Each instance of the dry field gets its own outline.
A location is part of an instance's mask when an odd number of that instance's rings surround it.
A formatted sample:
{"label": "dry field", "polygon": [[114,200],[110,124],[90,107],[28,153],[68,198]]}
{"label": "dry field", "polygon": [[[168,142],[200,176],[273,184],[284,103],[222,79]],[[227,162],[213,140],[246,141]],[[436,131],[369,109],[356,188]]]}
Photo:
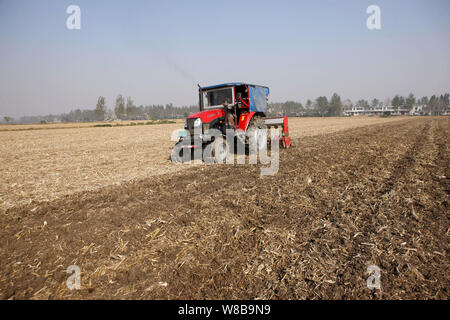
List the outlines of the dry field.
{"label": "dry field", "polygon": [[[173,144],[170,140],[172,131],[183,127],[183,123],[175,124],[114,127],[90,127],[72,128],[60,130],[40,130],[0,131],[1,142],[0,147],[0,175],[2,179],[0,186],[0,210],[14,206],[29,203],[33,200],[45,201],[55,199],[62,195],[82,191],[91,190],[110,185],[119,184],[124,181],[142,178],[157,174],[162,174],[178,170],[178,166],[172,166],[169,160],[170,151]],[[61,124],[55,124],[54,128],[60,128]]]}
{"label": "dry field", "polygon": [[[88,128],[98,124],[109,124],[113,126],[116,125],[118,126],[123,125],[128,125],[131,123],[145,123],[150,120],[125,120],[123,121],[101,122],[91,122],[69,123],[56,123],[34,124],[4,124],[0,125],[0,132],[5,131],[13,131],[36,130],[59,129]],[[184,123],[184,120],[175,119],[169,121],[174,121],[178,123]]]}
{"label": "dry field", "polygon": [[[0,216],[0,297],[4,299],[94,299],[98,298],[113,299],[364,299],[449,298],[450,283],[449,256],[449,219],[448,196],[450,189],[449,118],[372,118],[290,119],[293,148],[281,152],[279,174],[261,178],[259,165],[207,165],[191,166],[171,164],[168,159],[171,147],[170,133],[181,124],[147,126],[1,132],[1,178],[0,193],[3,211]],[[82,289],[71,291],[66,287],[66,267],[77,264],[81,269]],[[366,287],[367,267],[373,264],[381,268],[381,290],[370,290]]]}
{"label": "dry field", "polygon": [[[53,200],[63,195],[81,191],[94,190],[98,188],[185,169],[185,167],[173,165],[169,160],[170,152],[174,142],[170,141],[172,131],[183,128],[183,120],[175,124],[145,126],[92,128],[92,123],[75,124],[78,128],[73,128],[74,124],[15,125],[0,126],[0,175],[2,179],[0,185],[0,212],[17,205],[29,204],[32,200],[43,201]],[[328,133],[371,124],[397,121],[402,118],[383,119],[379,118],[362,117],[357,119],[341,118],[295,118],[290,120],[291,135],[293,138]],[[63,130],[45,130],[42,128],[53,129],[65,128]]]}

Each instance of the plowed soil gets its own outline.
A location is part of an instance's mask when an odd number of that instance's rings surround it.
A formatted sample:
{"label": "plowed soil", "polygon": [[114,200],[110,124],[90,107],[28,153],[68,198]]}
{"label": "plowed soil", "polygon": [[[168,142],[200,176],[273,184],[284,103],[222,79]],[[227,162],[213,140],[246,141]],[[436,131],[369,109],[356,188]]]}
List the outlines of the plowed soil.
{"label": "plowed soil", "polygon": [[[273,176],[260,177],[260,165],[205,165],[194,167],[184,166],[182,171],[65,196],[48,202],[37,202],[9,209],[0,217],[0,296],[4,299],[194,299],[448,299],[450,287],[449,252],[449,219],[450,161],[449,150],[450,118],[409,118],[317,136],[295,138],[291,149],[281,151],[279,172]],[[66,287],[67,269],[71,264],[81,267],[81,290],[71,290]],[[381,271],[381,289],[372,291],[366,287],[368,265],[377,265]]]}
{"label": "plowed soil", "polygon": [[[84,191],[90,191],[112,185],[119,185],[126,181],[148,178],[152,176],[171,173],[185,168],[173,165],[168,157],[175,142],[171,140],[171,135],[183,127],[184,122],[178,119],[176,124],[167,124],[113,127],[92,127],[93,123],[25,125],[0,125],[0,215],[5,209],[20,205],[28,204],[32,201],[50,201],[66,195]],[[296,138],[333,132],[368,125],[402,120],[402,117],[381,118],[377,117],[338,117],[336,118],[290,118],[289,123],[291,136]]]}

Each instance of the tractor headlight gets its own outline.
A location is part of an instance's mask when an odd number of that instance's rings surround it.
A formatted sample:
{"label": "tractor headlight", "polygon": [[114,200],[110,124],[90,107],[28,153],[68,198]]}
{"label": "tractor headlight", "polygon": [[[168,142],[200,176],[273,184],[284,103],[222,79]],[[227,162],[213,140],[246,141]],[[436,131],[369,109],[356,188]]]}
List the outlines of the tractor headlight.
{"label": "tractor headlight", "polygon": [[201,127],[202,123],[202,120],[199,118],[197,118],[194,122],[194,128],[196,128]]}

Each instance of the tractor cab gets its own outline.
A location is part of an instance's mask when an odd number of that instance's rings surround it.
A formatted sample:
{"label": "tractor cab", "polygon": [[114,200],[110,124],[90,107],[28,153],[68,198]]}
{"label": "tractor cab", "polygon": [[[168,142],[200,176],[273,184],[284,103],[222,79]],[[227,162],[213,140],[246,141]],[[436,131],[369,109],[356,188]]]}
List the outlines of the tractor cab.
{"label": "tractor cab", "polygon": [[201,111],[220,107],[225,103],[232,104],[232,105],[237,104],[237,107],[245,109],[255,111],[265,112],[267,109],[267,101],[269,92],[269,88],[261,86],[239,83],[229,83],[200,88],[199,93],[200,109]]}
{"label": "tractor cab", "polygon": [[201,122],[202,127],[207,129],[215,127],[245,131],[252,117],[255,116],[264,117],[267,110],[267,104],[269,88],[260,86],[242,83],[227,83],[199,88],[199,106],[200,112],[194,114],[188,117],[186,122],[185,129],[189,130],[193,135],[193,129],[199,127]]}

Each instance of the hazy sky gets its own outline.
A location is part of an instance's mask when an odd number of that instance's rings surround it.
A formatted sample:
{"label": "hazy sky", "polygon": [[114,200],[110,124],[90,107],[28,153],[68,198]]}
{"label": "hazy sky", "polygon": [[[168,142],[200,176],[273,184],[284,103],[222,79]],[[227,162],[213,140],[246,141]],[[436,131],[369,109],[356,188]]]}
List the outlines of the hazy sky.
{"label": "hazy sky", "polygon": [[[298,100],[304,103],[306,99],[337,92],[344,98],[356,99],[385,98],[412,92],[419,96],[450,91],[450,1],[379,0],[243,1],[203,1],[193,0],[173,1],[29,0],[0,0],[0,117],[60,113],[77,108],[93,108],[99,95],[105,96],[109,108],[113,107],[117,93],[132,97],[137,105],[173,103],[177,105],[197,104],[197,83],[203,85],[234,81],[242,81],[270,86],[271,92],[270,101]],[[76,3],[81,9],[81,30],[66,29],[67,7]],[[375,4],[381,8],[381,30],[367,30],[367,6]]]}

